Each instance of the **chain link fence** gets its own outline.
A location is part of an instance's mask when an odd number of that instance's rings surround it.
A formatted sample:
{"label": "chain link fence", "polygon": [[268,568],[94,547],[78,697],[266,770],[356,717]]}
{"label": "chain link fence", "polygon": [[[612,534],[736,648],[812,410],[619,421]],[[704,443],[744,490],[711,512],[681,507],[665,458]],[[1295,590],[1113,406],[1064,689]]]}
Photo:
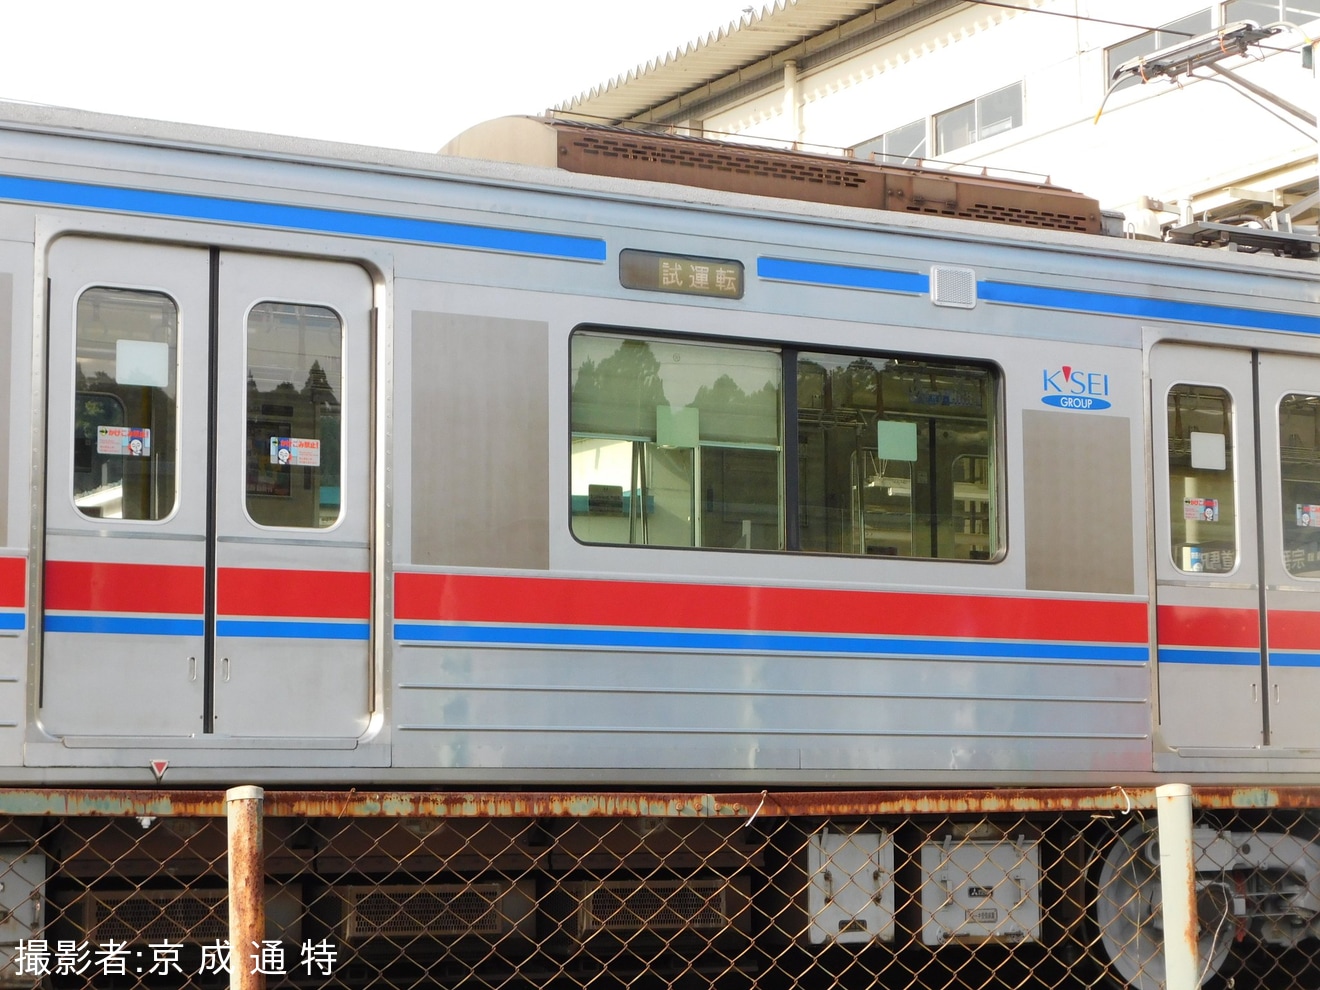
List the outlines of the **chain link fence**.
{"label": "chain link fence", "polygon": [[[1166,983],[1157,826],[1152,791],[1093,791],[801,793],[736,795],[534,794],[457,795],[257,792],[254,843],[231,868],[233,802],[211,792],[0,792],[0,982],[7,986],[86,987],[281,986],[297,987],[722,988],[1056,988],[1109,986],[1156,990]],[[1199,976],[1207,984],[1275,990],[1320,984],[1320,791],[1252,792],[1196,791],[1192,839]],[[231,916],[230,880],[249,867],[256,895]]]}

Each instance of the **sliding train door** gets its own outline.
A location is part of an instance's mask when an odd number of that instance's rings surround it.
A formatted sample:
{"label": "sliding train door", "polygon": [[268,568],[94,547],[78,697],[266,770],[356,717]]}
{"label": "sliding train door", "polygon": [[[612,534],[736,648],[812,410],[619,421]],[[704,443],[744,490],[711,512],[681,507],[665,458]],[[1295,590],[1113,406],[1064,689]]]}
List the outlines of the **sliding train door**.
{"label": "sliding train door", "polygon": [[1263,353],[1258,357],[1261,431],[1260,456],[1261,470],[1265,631],[1267,654],[1265,695],[1268,744],[1275,749],[1316,750],[1320,743],[1320,612],[1320,358]]}
{"label": "sliding train door", "polygon": [[1307,716],[1320,701],[1320,530],[1313,533],[1311,520],[1320,509],[1320,359],[1185,344],[1159,344],[1151,351],[1157,646],[1160,736],[1164,745],[1189,755],[1320,747],[1320,725]]}
{"label": "sliding train door", "polygon": [[[61,241],[52,248],[48,357],[48,396],[42,646],[41,714],[45,728],[56,735],[187,735],[201,732],[204,696],[207,503],[202,493],[207,471],[206,412],[207,374],[208,251],[175,249],[166,251],[137,244]],[[185,442],[181,427],[196,438]]]}
{"label": "sliding train door", "polygon": [[365,730],[371,705],[370,438],[370,278],[354,265],[72,237],[55,241],[50,251],[46,475],[40,706],[43,727],[54,736],[118,739],[207,735],[352,739]]}

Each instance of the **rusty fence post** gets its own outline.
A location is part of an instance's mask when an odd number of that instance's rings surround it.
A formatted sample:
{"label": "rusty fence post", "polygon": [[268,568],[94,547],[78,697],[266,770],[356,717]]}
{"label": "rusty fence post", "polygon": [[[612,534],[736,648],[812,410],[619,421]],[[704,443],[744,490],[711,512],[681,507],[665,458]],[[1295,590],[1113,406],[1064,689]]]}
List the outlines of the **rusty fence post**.
{"label": "rusty fence post", "polygon": [[265,932],[263,827],[264,790],[255,786],[242,786],[226,790],[228,849],[228,878],[230,973],[230,990],[265,990],[265,974],[257,963],[261,956]]}
{"label": "rusty fence post", "polygon": [[1199,986],[1198,931],[1190,786],[1183,784],[1168,784],[1156,788],[1160,880],[1162,901],[1166,990],[1195,990]]}

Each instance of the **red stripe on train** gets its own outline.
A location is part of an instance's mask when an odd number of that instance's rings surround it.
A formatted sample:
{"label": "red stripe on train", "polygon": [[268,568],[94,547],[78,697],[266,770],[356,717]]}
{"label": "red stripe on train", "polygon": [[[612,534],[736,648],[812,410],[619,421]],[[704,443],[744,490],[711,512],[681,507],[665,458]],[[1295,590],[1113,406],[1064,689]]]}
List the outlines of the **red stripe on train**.
{"label": "red stripe on train", "polygon": [[220,615],[266,616],[368,619],[371,613],[371,576],[366,572],[288,570],[236,568],[220,568],[217,591],[217,610]]}
{"label": "red stripe on train", "polygon": [[1144,603],[926,594],[588,580],[492,577],[405,572],[395,574],[395,617],[404,620],[784,631],[816,631],[859,634],[906,635],[1130,643],[1147,642],[1147,611]]}
{"label": "red stripe on train", "polygon": [[[92,562],[48,561],[45,573],[45,609],[62,611],[200,614],[204,607],[204,572],[202,567]],[[371,579],[367,572],[353,572],[220,568],[217,592],[219,614],[234,615],[368,619],[371,614]]]}
{"label": "red stripe on train", "polygon": [[1157,606],[1158,641],[1160,645],[1260,649],[1259,614],[1255,609],[1231,608],[1214,608],[1173,605]]}
{"label": "red stripe on train", "polygon": [[1269,643],[1272,650],[1287,650],[1310,651],[1320,650],[1320,612],[1293,610],[1270,610],[1268,620]]}
{"label": "red stripe on train", "polygon": [[0,608],[13,609],[25,607],[26,602],[26,559],[21,557],[0,557]]}
{"label": "red stripe on train", "polygon": [[201,614],[204,602],[204,573],[201,567],[50,560],[46,562],[44,576],[44,607],[48,610],[185,614]]}

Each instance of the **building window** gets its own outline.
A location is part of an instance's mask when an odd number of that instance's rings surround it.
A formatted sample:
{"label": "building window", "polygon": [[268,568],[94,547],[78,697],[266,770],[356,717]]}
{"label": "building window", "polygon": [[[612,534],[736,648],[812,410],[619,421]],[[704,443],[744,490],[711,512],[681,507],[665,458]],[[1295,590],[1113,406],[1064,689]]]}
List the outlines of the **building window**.
{"label": "building window", "polygon": [[1223,6],[1223,23],[1227,24],[1242,21],[1252,21],[1262,25],[1282,21],[1298,24],[1306,23],[1320,17],[1320,0],[1231,0]]}
{"label": "building window", "polygon": [[[1212,10],[1206,9],[1165,24],[1156,30],[1148,31],[1106,49],[1106,87],[1112,82],[1114,72],[1122,65],[1132,60],[1209,32],[1214,29]],[[1115,87],[1114,91],[1140,84],[1140,78],[1133,76],[1123,80]],[[1274,6],[1267,3],[1254,6]]]}
{"label": "building window", "polygon": [[877,137],[856,146],[852,150],[855,157],[862,158],[874,155],[882,162],[905,164],[916,164],[927,156],[927,119],[923,118],[885,132]]}
{"label": "building window", "polygon": [[1023,85],[1018,82],[936,115],[935,120],[936,154],[942,156],[970,144],[1021,126],[1023,122]]}

